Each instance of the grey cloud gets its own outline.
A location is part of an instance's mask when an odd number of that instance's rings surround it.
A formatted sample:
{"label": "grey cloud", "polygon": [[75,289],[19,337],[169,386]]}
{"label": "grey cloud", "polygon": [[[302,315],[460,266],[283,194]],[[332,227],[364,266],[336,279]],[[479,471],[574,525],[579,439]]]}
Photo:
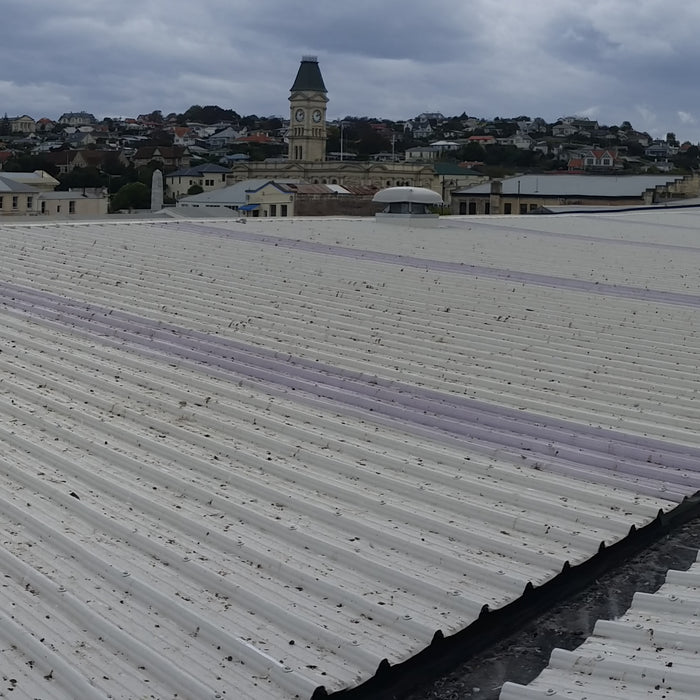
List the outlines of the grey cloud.
{"label": "grey cloud", "polygon": [[579,110],[593,110],[603,123],[618,123],[626,118],[641,129],[642,122],[698,140],[700,123],[679,115],[700,114],[700,98],[692,88],[700,52],[694,35],[700,23],[700,7],[677,0],[626,0],[582,4],[571,0],[542,0],[534,5],[517,0],[435,0],[429,3],[309,0],[302,2],[271,0],[164,0],[3,0],[0,46],[5,82],[0,81],[0,113],[36,112],[34,116],[55,116],[68,109],[86,109],[98,115],[128,115],[151,110],[182,111],[194,103],[220,104],[246,114],[286,114],[288,93],[301,55],[317,53],[330,95],[329,115],[355,114],[401,119],[426,111],[483,116],[526,114],[552,119]]}

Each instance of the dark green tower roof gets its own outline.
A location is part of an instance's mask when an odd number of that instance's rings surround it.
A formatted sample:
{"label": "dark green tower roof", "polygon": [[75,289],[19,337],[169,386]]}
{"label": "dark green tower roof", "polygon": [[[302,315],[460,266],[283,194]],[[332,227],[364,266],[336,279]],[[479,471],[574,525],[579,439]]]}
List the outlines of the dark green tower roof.
{"label": "dark green tower roof", "polygon": [[301,62],[296,78],[290,92],[304,91],[323,92],[327,92],[320,70],[317,57],[313,56],[303,56]]}

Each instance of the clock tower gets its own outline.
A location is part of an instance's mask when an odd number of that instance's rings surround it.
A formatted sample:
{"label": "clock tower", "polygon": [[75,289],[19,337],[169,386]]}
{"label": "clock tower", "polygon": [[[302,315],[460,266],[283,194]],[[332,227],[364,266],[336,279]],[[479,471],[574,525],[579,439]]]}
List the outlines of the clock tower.
{"label": "clock tower", "polygon": [[289,150],[288,154],[289,160],[300,161],[323,162],[325,158],[327,134],[326,129],[326,119],[327,93],[319,67],[317,56],[303,56],[301,63],[289,96],[290,108]]}

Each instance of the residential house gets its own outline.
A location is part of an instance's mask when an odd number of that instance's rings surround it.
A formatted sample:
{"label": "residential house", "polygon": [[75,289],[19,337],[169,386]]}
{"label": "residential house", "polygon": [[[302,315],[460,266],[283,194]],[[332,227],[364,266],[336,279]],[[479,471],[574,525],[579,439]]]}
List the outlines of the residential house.
{"label": "residential house", "polygon": [[44,170],[37,170],[32,172],[3,172],[3,176],[10,179],[14,182],[31,187],[38,191],[45,192],[52,191],[61,183]]}
{"label": "residential house", "polygon": [[4,172],[0,177],[0,217],[13,216],[25,216],[35,213],[40,190],[33,186],[9,177]]}
{"label": "residential house", "polygon": [[430,143],[430,145],[436,148],[440,152],[442,153],[459,150],[460,144],[453,141],[441,140]]}
{"label": "residential house", "polygon": [[460,147],[458,143],[450,141],[437,141],[425,146],[418,146],[405,150],[405,159],[408,161],[430,161],[438,159],[449,152],[457,151]]}
{"label": "residential house", "polygon": [[125,167],[130,164],[124,154],[116,151],[106,151],[93,149],[75,150],[56,150],[48,153],[44,157],[57,168],[59,174],[71,173],[75,168],[93,168],[113,173],[116,167]]}
{"label": "residential house", "polygon": [[78,150],[83,149],[90,145],[93,145],[97,143],[97,139],[94,133],[77,130],[73,132],[65,134],[64,142],[72,148]]}
{"label": "residential house", "polygon": [[436,160],[442,152],[439,148],[431,145],[424,145],[406,149],[405,154],[405,161],[429,161]]}
{"label": "residential house", "polygon": [[561,122],[557,122],[552,127],[552,137],[566,138],[575,134],[579,131],[576,127],[569,123]]}
{"label": "residential house", "polygon": [[97,121],[93,114],[82,111],[80,112],[74,112],[64,113],[59,119],[59,124],[69,126],[79,126],[95,124]]}
{"label": "residential house", "polygon": [[196,134],[190,127],[184,126],[175,126],[170,130],[173,135],[173,144],[180,146],[191,147],[195,145],[196,141]]}
{"label": "residential house", "polygon": [[547,129],[547,123],[540,117],[530,120],[517,121],[518,132],[525,134],[533,134],[546,133]]}
{"label": "residential house", "polygon": [[645,147],[649,146],[651,142],[651,138],[647,133],[631,130],[624,132],[621,136],[623,143],[636,143],[641,145]]}
{"label": "residential house", "polygon": [[238,139],[247,135],[247,129],[239,130],[229,126],[211,135],[207,139],[207,145],[214,150],[223,149],[229,147]]}
{"label": "residential house", "polygon": [[78,190],[58,191],[41,194],[39,198],[39,215],[54,218],[93,218],[107,215],[109,208],[109,199],[105,191],[98,189],[88,189],[82,188]]}
{"label": "residential house", "polygon": [[599,125],[597,121],[584,117],[568,116],[561,119],[562,122],[571,125],[579,131],[586,131],[590,132],[598,129]]}
{"label": "residential house", "polygon": [[41,170],[34,173],[4,173],[0,177],[0,217],[9,216],[29,216],[59,218],[83,218],[104,215],[108,210],[108,198],[102,190],[89,191],[85,190],[61,192],[54,191],[50,183],[59,183]]}
{"label": "residential house", "polygon": [[412,134],[413,138],[419,139],[428,138],[434,133],[434,127],[438,121],[435,115],[423,114],[417,117],[413,120],[410,120],[405,123],[404,129]]}
{"label": "residential house", "polygon": [[184,146],[142,146],[138,148],[132,159],[134,166],[139,167],[147,166],[150,162],[159,162],[164,172],[185,168],[190,166],[190,161],[191,155],[188,148]]}
{"label": "residential house", "polygon": [[44,133],[52,131],[56,127],[56,122],[48,118],[45,117],[40,119],[36,123],[36,131],[39,132]]}
{"label": "residential house", "polygon": [[165,175],[166,193],[178,200],[187,195],[191,187],[198,186],[205,192],[226,187],[226,176],[230,171],[230,169],[220,165],[208,163],[170,172]]}
{"label": "residential house", "polygon": [[656,161],[665,161],[678,153],[678,148],[670,145],[670,144],[663,140],[655,140],[647,147],[646,147],[644,152],[646,157],[654,159]]}
{"label": "residential house", "polygon": [[532,150],[534,145],[534,139],[529,134],[519,131],[513,135],[505,138],[498,139],[498,144],[514,146],[517,148],[523,150]]}
{"label": "residential house", "polygon": [[581,151],[573,155],[568,162],[568,172],[593,171],[601,172],[604,171],[611,171],[623,168],[623,163],[618,157],[616,149],[601,149],[595,148]]}
{"label": "residential house", "polygon": [[[250,193],[259,189],[268,183],[270,179],[247,179],[223,188],[213,190],[194,195],[183,197],[177,201],[176,206],[177,210],[190,215],[215,216],[230,216],[232,211],[237,213],[240,208],[249,204],[249,197]],[[242,209],[242,212],[256,210],[260,207]]]}
{"label": "residential house", "polygon": [[25,135],[34,134],[36,131],[36,123],[34,119],[26,114],[18,117],[11,119],[11,133]]}

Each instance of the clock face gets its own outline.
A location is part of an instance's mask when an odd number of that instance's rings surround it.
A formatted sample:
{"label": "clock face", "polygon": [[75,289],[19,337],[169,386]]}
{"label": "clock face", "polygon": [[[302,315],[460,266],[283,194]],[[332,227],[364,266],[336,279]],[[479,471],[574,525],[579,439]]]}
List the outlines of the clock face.
{"label": "clock face", "polygon": [[321,111],[317,109],[313,112],[312,116],[313,122],[317,123],[321,121],[322,115]]}
{"label": "clock face", "polygon": [[304,118],[305,114],[303,109],[297,109],[295,113],[295,119],[300,122],[304,120]]}

